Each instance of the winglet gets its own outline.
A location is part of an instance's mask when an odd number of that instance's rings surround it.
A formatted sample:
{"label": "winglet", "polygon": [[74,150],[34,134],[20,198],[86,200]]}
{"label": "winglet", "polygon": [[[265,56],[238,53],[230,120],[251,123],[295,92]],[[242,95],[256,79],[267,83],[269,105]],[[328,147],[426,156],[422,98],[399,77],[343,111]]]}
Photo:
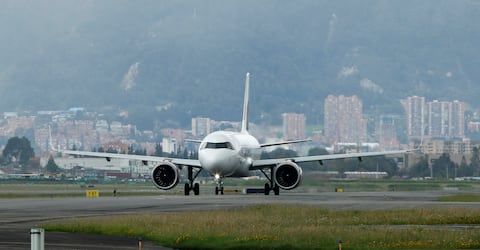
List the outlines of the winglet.
{"label": "winglet", "polygon": [[245,88],[244,101],[243,112],[242,123],[241,132],[243,133],[247,133],[248,131],[248,117],[249,91],[249,77],[250,75],[247,71],[246,75]]}

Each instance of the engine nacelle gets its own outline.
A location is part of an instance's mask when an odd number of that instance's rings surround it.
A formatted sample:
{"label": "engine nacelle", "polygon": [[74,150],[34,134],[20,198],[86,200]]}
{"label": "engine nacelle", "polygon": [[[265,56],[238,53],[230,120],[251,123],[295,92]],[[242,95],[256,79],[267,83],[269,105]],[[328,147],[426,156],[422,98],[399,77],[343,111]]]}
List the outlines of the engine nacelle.
{"label": "engine nacelle", "polygon": [[152,172],[152,179],[155,186],[160,189],[165,190],[171,189],[175,187],[178,183],[180,174],[179,173],[179,168],[174,164],[170,162],[162,162],[162,163],[154,168]]}
{"label": "engine nacelle", "polygon": [[296,163],[289,161],[290,162],[286,162],[278,164],[274,169],[274,173],[273,177],[276,184],[281,188],[285,190],[290,190],[296,188],[300,183],[302,179],[302,170]]}

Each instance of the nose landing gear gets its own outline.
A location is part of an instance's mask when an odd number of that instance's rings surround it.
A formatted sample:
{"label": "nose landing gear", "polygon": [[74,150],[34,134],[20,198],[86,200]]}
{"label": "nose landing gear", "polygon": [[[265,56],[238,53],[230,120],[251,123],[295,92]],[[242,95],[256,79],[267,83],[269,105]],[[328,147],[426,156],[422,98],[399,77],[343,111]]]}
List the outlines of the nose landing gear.
{"label": "nose landing gear", "polygon": [[215,191],[215,195],[218,195],[220,193],[222,195],[224,194],[224,190],[222,177],[218,174],[215,174],[215,180],[216,184]]}

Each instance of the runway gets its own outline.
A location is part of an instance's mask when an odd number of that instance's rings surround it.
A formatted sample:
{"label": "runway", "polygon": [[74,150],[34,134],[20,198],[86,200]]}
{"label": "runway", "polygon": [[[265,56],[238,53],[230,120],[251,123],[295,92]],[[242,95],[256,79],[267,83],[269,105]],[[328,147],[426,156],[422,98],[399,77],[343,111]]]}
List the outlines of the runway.
{"label": "runway", "polygon": [[[0,199],[0,249],[24,249],[30,247],[30,228],[40,227],[44,223],[53,220],[127,214],[172,212],[239,208],[253,205],[274,203],[318,206],[336,209],[376,210],[385,209],[402,209],[448,207],[469,207],[480,208],[480,202],[456,203],[435,201],[442,196],[449,195],[449,192],[380,192],[310,193],[292,193],[284,192],[279,196],[255,194],[250,195],[236,194],[228,194],[221,196],[210,195],[190,196],[177,196],[171,195],[147,196],[111,197],[89,198],[48,198]],[[63,234],[46,232],[46,249],[138,249],[137,240],[114,237],[75,235],[77,234]],[[151,244],[147,242],[143,249],[165,249]]]}

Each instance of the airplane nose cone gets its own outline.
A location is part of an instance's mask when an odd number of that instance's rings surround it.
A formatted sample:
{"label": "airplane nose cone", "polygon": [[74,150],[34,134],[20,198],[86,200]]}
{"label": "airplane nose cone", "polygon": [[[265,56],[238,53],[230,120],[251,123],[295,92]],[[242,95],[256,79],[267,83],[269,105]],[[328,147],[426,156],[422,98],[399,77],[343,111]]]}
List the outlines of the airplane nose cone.
{"label": "airplane nose cone", "polygon": [[225,175],[228,175],[230,171],[231,173],[230,155],[225,152],[221,152],[224,150],[211,150],[208,152],[203,152],[199,155],[199,159],[202,166],[204,168],[208,171],[212,173],[217,173]]}
{"label": "airplane nose cone", "polygon": [[200,157],[200,160],[202,164],[205,168],[215,170],[213,169],[221,168],[222,165],[224,160],[224,156],[215,152],[210,152],[210,153],[202,155],[202,157]]}

